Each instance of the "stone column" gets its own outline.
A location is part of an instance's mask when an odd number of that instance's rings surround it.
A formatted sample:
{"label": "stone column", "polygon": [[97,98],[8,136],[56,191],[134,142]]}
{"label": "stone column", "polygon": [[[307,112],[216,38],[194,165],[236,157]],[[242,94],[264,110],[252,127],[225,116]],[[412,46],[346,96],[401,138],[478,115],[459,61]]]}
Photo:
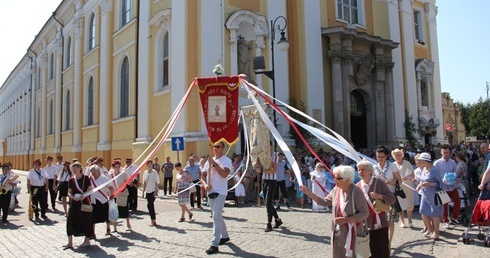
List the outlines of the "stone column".
{"label": "stone column", "polygon": [[422,77],[421,72],[416,72],[416,81],[417,105],[419,113],[424,110],[423,109],[422,106],[423,106],[422,101],[422,96],[421,81]]}
{"label": "stone column", "polygon": [[54,153],[58,155],[61,151],[61,127],[63,118],[62,115],[62,84],[62,67],[63,59],[62,61],[63,53],[63,44],[61,35],[62,31],[60,26],[58,26],[58,29],[56,43],[56,69],[55,73],[56,78],[55,93],[55,106],[54,115],[53,119],[55,120],[55,138]]}
{"label": "stone column", "polygon": [[352,78],[354,74],[353,71],[353,64],[352,60],[353,58],[352,43],[352,39],[349,35],[342,38],[342,94],[344,99],[342,107],[343,111],[344,126],[343,130],[338,132],[348,141],[351,142],[350,114],[350,92],[351,86],[349,78]]}
{"label": "stone column", "polygon": [[[154,87],[149,85],[150,65],[149,66],[150,58],[150,26],[148,21],[150,20],[150,1],[140,1],[139,19],[138,52],[138,67],[139,65],[138,74],[139,72],[137,85],[138,95],[137,103],[138,109],[137,117],[138,117],[136,144],[142,143],[143,144],[147,144],[151,142],[149,117],[147,114],[149,114],[149,89]],[[178,87],[182,85],[172,85]]]}
{"label": "stone column", "polygon": [[81,134],[82,120],[83,114],[81,104],[81,98],[75,97],[78,96],[83,96],[82,74],[83,40],[83,32],[84,24],[83,11],[80,0],[77,4],[77,12],[75,15],[76,19],[75,23],[75,33],[74,50],[73,59],[74,79],[73,98],[73,142],[72,150],[77,158],[81,158],[80,154],[81,150],[81,141],[82,139]]}
{"label": "stone column", "polygon": [[30,113],[28,117],[31,122],[30,123],[30,128],[28,136],[29,136],[29,149],[28,147],[29,155],[29,161],[32,161],[32,158],[34,154],[34,149],[35,127],[36,129],[35,124],[39,122],[40,121],[36,121],[36,115],[35,102],[36,104],[35,91],[38,79],[39,81],[37,70],[37,62],[35,59],[31,62],[35,62],[36,63],[32,66],[31,73],[33,79],[30,86],[30,90],[28,93],[28,97],[31,101],[30,102]]}
{"label": "stone column", "polygon": [[[111,100],[113,97],[111,93],[112,87],[111,79],[112,71],[111,58],[112,60],[112,29],[113,20],[111,15],[112,11],[112,1],[106,0],[101,0],[99,3],[101,7],[101,30],[100,37],[101,35],[100,48],[100,73],[99,102],[100,100],[99,109],[99,141],[97,145],[97,151],[104,153],[102,154],[103,158],[107,160],[111,158],[106,153],[111,150],[110,130],[112,123],[111,115],[112,105],[106,105],[113,102]],[[148,1],[143,1],[140,3],[145,3]],[[147,21],[147,19],[143,19],[143,21]],[[148,69],[140,69],[144,71]]]}
{"label": "stone column", "polygon": [[47,90],[46,87],[47,87],[46,82],[46,78],[47,68],[46,70],[47,63],[47,59],[48,57],[46,51],[46,45],[44,42],[42,53],[40,58],[41,64],[40,62],[41,70],[41,114],[40,125],[41,147],[41,154],[45,154],[46,134],[46,124],[47,126],[46,117],[46,104],[47,106],[46,99]]}
{"label": "stone column", "polygon": [[[388,145],[395,146],[397,145],[397,141],[395,137],[395,108],[396,103],[394,103],[393,88],[394,87],[393,82],[393,74],[392,70],[394,66],[394,62],[383,62],[378,68],[380,72],[385,72],[385,93],[386,115],[386,138]],[[397,116],[401,114],[396,114]],[[403,116],[404,119],[404,113]]]}
{"label": "stone column", "polygon": [[330,40],[330,44],[329,48],[328,55],[331,61],[332,89],[332,96],[333,126],[333,130],[338,133],[343,133],[344,127],[344,114],[343,103],[344,101],[342,87],[342,78],[341,57],[342,53],[341,44],[341,39],[340,35],[329,35]]}

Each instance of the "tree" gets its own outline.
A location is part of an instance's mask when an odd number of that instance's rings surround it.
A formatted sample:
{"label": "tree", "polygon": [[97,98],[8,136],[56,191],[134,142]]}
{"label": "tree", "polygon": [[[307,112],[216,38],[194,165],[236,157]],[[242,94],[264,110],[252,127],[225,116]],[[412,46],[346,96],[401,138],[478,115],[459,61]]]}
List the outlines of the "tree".
{"label": "tree", "polygon": [[408,110],[405,110],[405,124],[404,122],[405,128],[405,134],[409,145],[413,146],[417,146],[417,141],[415,137],[416,130],[416,126],[414,122],[413,124],[413,118],[410,114],[409,116]]}
{"label": "tree", "polygon": [[[289,132],[290,137],[294,140],[296,149],[306,150],[303,142],[300,137],[292,127],[290,127]],[[307,106],[305,102],[301,100],[299,102],[294,98],[288,98],[287,101],[289,105],[303,112],[303,113],[307,113]],[[309,131],[298,125],[296,127],[300,133],[307,142],[310,142],[314,137]],[[290,110],[288,111],[289,115],[293,118],[305,124],[311,125],[311,122],[306,118]]]}
{"label": "tree", "polygon": [[480,136],[489,135],[490,132],[489,127],[489,101],[487,100],[485,101],[480,97],[476,103],[471,106],[468,121],[469,127],[470,125],[470,130],[468,131],[470,136]]}
{"label": "tree", "polygon": [[461,113],[461,121],[464,125],[468,134],[471,130],[471,127],[469,123],[469,117],[471,112],[471,107],[470,103],[467,103],[466,105],[461,102],[456,102],[457,106],[458,105],[460,113]]}

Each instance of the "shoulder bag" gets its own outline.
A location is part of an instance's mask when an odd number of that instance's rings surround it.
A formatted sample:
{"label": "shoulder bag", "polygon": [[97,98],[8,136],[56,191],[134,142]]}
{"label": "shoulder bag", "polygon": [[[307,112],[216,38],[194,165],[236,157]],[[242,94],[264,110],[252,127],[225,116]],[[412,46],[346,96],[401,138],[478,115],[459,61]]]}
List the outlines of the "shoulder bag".
{"label": "shoulder bag", "polygon": [[396,181],[395,191],[394,194],[396,197],[396,201],[395,205],[398,212],[399,212],[403,211],[407,209],[409,204],[408,205],[408,200],[406,197],[406,195],[403,190],[400,186],[398,181]]}
{"label": "shoulder bag", "polygon": [[437,190],[434,196],[434,202],[436,206],[440,206],[450,202],[451,200],[449,196],[446,191],[441,188],[439,182],[436,181],[437,186]]}
{"label": "shoulder bag", "polygon": [[[385,203],[383,200],[379,199],[375,199],[373,203],[373,207],[376,211],[381,212],[388,212],[391,210],[391,206]],[[376,178],[375,179],[374,178],[375,182],[374,190],[376,190],[377,180],[380,180]]]}
{"label": "shoulder bag", "polygon": [[[82,204],[81,205],[81,211],[84,212],[91,213],[93,210],[93,206],[90,204],[85,204],[84,205],[83,200],[85,200],[85,197],[82,201],[81,199]],[[83,175],[83,181],[81,190],[84,191],[83,188],[84,190],[85,175]],[[76,179],[77,178],[73,179],[76,180]]]}
{"label": "shoulder bag", "polygon": [[[356,228],[356,232],[355,247],[356,258],[366,258],[371,256],[370,247],[370,239],[369,230],[367,229],[367,225],[366,220],[364,220],[360,223],[363,225],[363,231],[361,235],[357,234],[357,227],[354,228]],[[352,200],[352,207],[353,215],[355,214],[354,193],[355,189],[353,189],[351,198]],[[353,187],[356,188],[358,187]]]}

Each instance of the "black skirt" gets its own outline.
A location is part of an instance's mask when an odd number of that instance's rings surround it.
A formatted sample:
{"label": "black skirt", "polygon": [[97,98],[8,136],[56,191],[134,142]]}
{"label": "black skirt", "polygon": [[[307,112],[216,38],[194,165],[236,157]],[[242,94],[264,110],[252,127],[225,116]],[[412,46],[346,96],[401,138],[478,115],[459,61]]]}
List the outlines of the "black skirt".
{"label": "black skirt", "polygon": [[[118,205],[118,208],[119,218],[128,218],[129,216],[129,206],[127,205],[123,207]],[[116,204],[117,202],[117,198],[115,198]]]}
{"label": "black skirt", "polygon": [[67,236],[85,236],[91,239],[94,235],[94,230],[92,222],[92,213],[84,212],[81,211],[81,202],[72,200],[69,207],[66,228],[67,226]]}
{"label": "black skirt", "polygon": [[59,197],[67,197],[68,195],[68,181],[63,182],[61,181],[60,181],[57,188],[58,189]]}
{"label": "black skirt", "polygon": [[98,200],[96,200],[96,204],[92,204],[93,208],[93,213],[92,211],[93,219],[93,224],[106,222],[110,221],[108,219],[109,206],[107,202],[103,204]]}

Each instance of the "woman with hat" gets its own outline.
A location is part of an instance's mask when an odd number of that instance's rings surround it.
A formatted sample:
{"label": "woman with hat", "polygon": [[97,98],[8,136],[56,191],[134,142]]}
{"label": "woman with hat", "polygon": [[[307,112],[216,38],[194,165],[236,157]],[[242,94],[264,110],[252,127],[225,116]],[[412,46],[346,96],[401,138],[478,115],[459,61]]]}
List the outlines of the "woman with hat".
{"label": "woman with hat", "polygon": [[62,171],[58,174],[57,182],[58,182],[57,188],[59,196],[62,200],[65,217],[68,215],[67,210],[67,205],[68,187],[68,183],[72,175],[70,168],[70,162],[65,162],[63,165]]}
{"label": "woman with hat", "polygon": [[418,158],[419,164],[422,168],[422,173],[418,176],[419,183],[416,189],[422,197],[420,202],[420,206],[419,210],[422,215],[423,221],[427,229],[424,233],[424,236],[429,237],[435,240],[439,239],[439,223],[440,218],[443,214],[443,206],[436,206],[434,199],[437,190],[437,186],[443,184],[441,175],[437,167],[433,166],[431,157],[429,153],[421,153]]}

